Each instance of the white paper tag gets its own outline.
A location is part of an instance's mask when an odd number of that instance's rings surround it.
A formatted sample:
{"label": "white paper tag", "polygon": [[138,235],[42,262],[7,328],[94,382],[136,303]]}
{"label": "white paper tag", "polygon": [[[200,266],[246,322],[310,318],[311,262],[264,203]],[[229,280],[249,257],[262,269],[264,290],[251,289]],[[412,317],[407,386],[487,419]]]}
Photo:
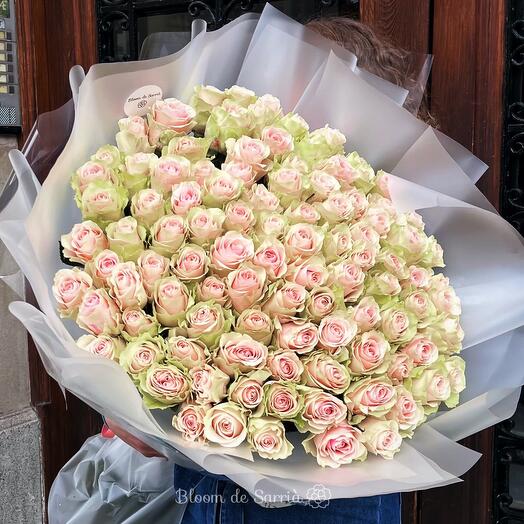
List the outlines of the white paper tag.
{"label": "white paper tag", "polygon": [[162,99],[162,90],[159,86],[153,85],[147,85],[136,90],[128,96],[124,105],[124,113],[128,116],[144,116],[152,105],[157,100]]}

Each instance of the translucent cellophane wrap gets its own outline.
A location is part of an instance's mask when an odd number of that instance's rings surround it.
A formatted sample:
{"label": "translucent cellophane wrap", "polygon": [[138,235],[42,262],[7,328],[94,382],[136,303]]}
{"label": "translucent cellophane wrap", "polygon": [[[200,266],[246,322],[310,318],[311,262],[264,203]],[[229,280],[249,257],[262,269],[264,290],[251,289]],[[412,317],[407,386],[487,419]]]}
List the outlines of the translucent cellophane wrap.
{"label": "translucent cellophane wrap", "polygon": [[[82,83],[77,99],[75,121],[69,141],[34,200],[22,182],[13,201],[0,215],[0,235],[31,285],[41,310],[21,301],[11,304],[11,311],[25,325],[37,345],[47,370],[60,384],[106,416],[115,419],[146,442],[179,463],[225,475],[251,493],[283,498],[286,493],[306,499],[313,484],[323,484],[334,498],[347,498],[422,489],[453,483],[477,461],[480,455],[455,442],[513,415],[524,379],[524,250],[520,235],[497,214],[475,185],[487,166],[457,143],[426,125],[401,106],[405,98],[399,89],[358,70],[354,56],[267,6],[262,16],[246,14],[218,31],[200,34],[177,54],[143,62],[95,65]],[[237,84],[254,90],[259,95],[270,93],[281,100],[284,111],[298,111],[314,129],[329,124],[348,136],[347,152],[356,150],[376,168],[391,172],[390,189],[394,203],[400,211],[416,210],[423,216],[428,234],[434,234],[445,250],[445,271],[462,302],[462,324],[465,334],[463,357],[466,361],[467,386],[458,408],[439,412],[422,425],[392,461],[374,457],[362,463],[324,470],[308,459],[299,444],[289,459],[277,463],[254,457],[245,445],[234,449],[189,444],[171,426],[170,413],[146,409],[132,381],[117,363],[86,353],[74,344],[81,331],[73,322],[59,319],[50,290],[55,272],[62,267],[57,239],[82,219],[73,199],[69,176],[102,144],[113,142],[126,98],[136,89],[149,84],[160,86],[165,96],[188,101],[195,84],[212,84],[221,89]]]}

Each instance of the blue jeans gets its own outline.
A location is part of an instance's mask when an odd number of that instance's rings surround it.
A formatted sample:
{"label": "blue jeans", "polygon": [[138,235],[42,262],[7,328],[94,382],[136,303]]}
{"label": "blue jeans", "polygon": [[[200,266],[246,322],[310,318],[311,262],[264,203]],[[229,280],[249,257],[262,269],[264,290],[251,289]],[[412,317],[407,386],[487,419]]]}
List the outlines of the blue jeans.
{"label": "blue jeans", "polygon": [[188,502],[181,524],[321,524],[400,524],[400,494],[394,494],[352,499],[335,499],[328,501],[317,501],[312,504],[296,504],[280,508],[266,508],[258,504],[241,488],[227,478],[175,466],[174,477],[175,496],[180,503]]}

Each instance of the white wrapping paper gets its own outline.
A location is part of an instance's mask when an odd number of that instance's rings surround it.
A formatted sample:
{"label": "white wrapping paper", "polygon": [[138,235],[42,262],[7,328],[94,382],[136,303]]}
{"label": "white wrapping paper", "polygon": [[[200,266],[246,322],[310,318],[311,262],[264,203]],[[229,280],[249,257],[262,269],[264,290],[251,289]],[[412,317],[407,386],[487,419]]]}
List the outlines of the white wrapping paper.
{"label": "white wrapping paper", "polygon": [[[315,483],[324,484],[335,498],[366,496],[391,492],[418,490],[455,482],[479,459],[479,454],[459,445],[456,441],[512,415],[524,377],[524,250],[521,237],[498,215],[473,184],[486,167],[457,143],[435,132],[403,109],[387,89],[379,88],[356,71],[354,57],[270,9],[262,17],[264,24],[262,32],[255,15],[245,15],[217,32],[199,34],[185,49],[171,56],[136,63],[96,65],[89,71],[78,95],[76,116],[70,140],[44,183],[33,206],[21,183],[16,197],[27,203],[14,215],[0,213],[0,236],[31,284],[41,310],[22,302],[12,303],[11,309],[33,336],[48,372],[61,384],[106,416],[114,418],[154,447],[179,462],[191,460],[194,466],[227,476],[252,493],[262,489],[269,497],[289,493],[308,498],[308,489]],[[62,267],[56,241],[80,219],[69,184],[70,174],[103,143],[112,142],[126,97],[137,88],[147,84],[160,85],[165,95],[187,100],[194,85],[201,82],[223,88],[239,82],[261,94],[268,92],[280,97],[285,109],[299,111],[314,128],[330,123],[348,135],[348,151],[355,149],[376,167],[392,172],[391,186],[394,203],[403,210],[417,209],[445,249],[446,271],[462,301],[468,383],[459,408],[440,412],[416,432],[392,461],[374,458],[334,470],[322,470],[297,446],[291,458],[280,463],[252,457],[245,447],[231,450],[210,446],[191,446],[172,430],[168,412],[151,412],[144,407],[136,389],[123,370],[113,362],[82,352],[73,342],[79,331],[73,323],[60,321],[54,307],[50,288],[55,271]]]}

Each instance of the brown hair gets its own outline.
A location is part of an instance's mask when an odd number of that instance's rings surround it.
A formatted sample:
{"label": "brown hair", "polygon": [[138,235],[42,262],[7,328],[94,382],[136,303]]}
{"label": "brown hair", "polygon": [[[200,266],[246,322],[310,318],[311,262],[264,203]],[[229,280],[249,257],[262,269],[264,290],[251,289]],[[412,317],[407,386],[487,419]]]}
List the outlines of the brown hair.
{"label": "brown hair", "polygon": [[[308,27],[319,34],[333,41],[356,55],[358,60],[358,65],[367,71],[409,90],[421,89],[417,85],[418,72],[414,70],[413,55],[407,51],[395,47],[384,38],[378,36],[371,27],[353,19],[342,17],[334,17],[308,22]],[[429,112],[427,97],[425,92],[418,110],[418,117],[430,125],[436,126],[436,121]],[[409,94],[404,107],[414,113],[416,108],[414,101]]]}

